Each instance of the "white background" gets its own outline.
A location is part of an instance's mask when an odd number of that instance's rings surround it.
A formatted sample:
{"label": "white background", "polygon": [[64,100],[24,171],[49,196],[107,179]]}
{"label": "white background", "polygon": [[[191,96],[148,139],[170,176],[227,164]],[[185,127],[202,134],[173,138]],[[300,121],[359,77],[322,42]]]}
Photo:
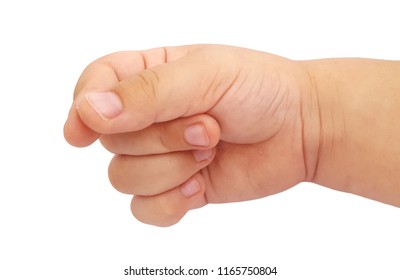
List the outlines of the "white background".
{"label": "white background", "polygon": [[[72,91],[83,68],[94,59],[114,51],[152,48],[159,46],[198,43],[221,43],[258,49],[295,59],[348,56],[400,59],[399,12],[397,1],[243,1],[133,1],[34,1],[2,1],[0,5],[0,200],[0,279],[128,279],[133,277],[123,276],[124,267],[151,267],[178,266],[216,269],[220,266],[276,266],[279,274],[274,277],[250,277],[246,279],[400,279],[400,209],[310,184],[302,184],[284,193],[255,201],[221,205],[211,205],[188,214],[178,225],[168,228],[159,228],[142,224],[133,219],[129,209],[130,197],[119,193],[110,186],[107,176],[107,166],[111,156],[97,144],[84,150],[67,146],[61,131],[72,99]],[[245,279],[240,277],[225,277],[209,276],[189,279]],[[135,279],[168,279],[145,277]]]}

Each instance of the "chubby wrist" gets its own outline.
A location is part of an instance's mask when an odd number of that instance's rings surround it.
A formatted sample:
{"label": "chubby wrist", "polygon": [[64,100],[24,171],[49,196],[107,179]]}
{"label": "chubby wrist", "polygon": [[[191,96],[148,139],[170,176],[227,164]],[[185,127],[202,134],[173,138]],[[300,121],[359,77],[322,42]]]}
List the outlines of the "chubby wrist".
{"label": "chubby wrist", "polygon": [[309,80],[309,91],[305,90],[302,97],[303,119],[306,153],[311,161],[309,165],[315,167],[314,172],[309,181],[338,190],[355,194],[394,205],[400,205],[400,200],[398,194],[400,175],[398,168],[400,164],[400,127],[398,123],[400,116],[400,82],[398,78],[400,74],[400,62],[368,59],[349,58],[347,59],[327,59],[302,62],[308,74]]}
{"label": "chubby wrist", "polygon": [[303,73],[301,81],[301,87],[300,96],[301,94],[300,110],[301,114],[303,151],[304,161],[306,172],[305,177],[305,181],[310,182],[314,182],[317,174],[322,138],[322,134],[323,130],[321,126],[321,120],[320,103],[317,84],[318,80],[314,72],[316,70],[310,65],[314,62],[308,61],[298,61],[298,64],[301,66]]}
{"label": "chubby wrist", "polygon": [[305,69],[308,81],[305,88],[302,93],[302,116],[304,131],[305,160],[309,167],[307,177],[307,181],[343,191],[348,191],[345,176],[345,169],[347,164],[345,159],[349,152],[347,149],[348,133],[346,120],[350,117],[347,104],[348,100],[344,94],[348,87],[351,87],[351,81],[342,75],[347,63],[352,62],[340,59],[322,59],[301,62]]}

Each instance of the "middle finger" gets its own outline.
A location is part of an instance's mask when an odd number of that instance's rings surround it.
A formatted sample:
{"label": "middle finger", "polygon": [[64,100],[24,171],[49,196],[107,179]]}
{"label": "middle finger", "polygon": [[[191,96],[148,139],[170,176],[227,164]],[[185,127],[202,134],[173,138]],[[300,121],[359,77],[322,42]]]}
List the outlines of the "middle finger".
{"label": "middle finger", "polygon": [[109,178],[112,185],[121,192],[125,193],[145,196],[159,194],[175,187],[183,183],[194,174],[209,164],[215,155],[215,149],[202,150],[175,152],[166,154],[162,154],[143,156],[116,155],[112,160],[109,167]]}

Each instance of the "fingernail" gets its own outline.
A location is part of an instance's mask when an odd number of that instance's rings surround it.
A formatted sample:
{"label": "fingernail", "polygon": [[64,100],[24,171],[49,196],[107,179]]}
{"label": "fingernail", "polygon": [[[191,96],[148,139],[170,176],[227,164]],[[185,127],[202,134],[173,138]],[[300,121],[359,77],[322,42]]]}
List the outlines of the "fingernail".
{"label": "fingernail", "polygon": [[211,157],[212,153],[212,150],[196,150],[192,152],[194,153],[193,154],[195,158],[198,162],[205,160]]}
{"label": "fingernail", "polygon": [[188,198],[194,195],[200,191],[200,186],[196,179],[192,178],[190,179],[182,185],[181,186],[181,191],[182,195]]}
{"label": "fingernail", "polygon": [[118,116],[122,111],[122,104],[121,100],[115,93],[111,92],[98,92],[94,93],[90,93],[86,94],[86,98],[88,102],[97,113],[104,119],[112,119]]}
{"label": "fingernail", "polygon": [[184,137],[187,142],[191,145],[200,146],[208,146],[209,144],[209,139],[207,135],[203,126],[204,125],[199,124],[195,124],[190,126],[189,126],[185,129],[184,133]]}

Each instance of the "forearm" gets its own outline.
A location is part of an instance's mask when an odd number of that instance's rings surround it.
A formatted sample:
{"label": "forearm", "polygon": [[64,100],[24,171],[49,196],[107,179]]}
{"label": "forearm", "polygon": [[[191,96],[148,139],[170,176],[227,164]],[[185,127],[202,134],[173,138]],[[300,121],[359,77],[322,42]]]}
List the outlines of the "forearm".
{"label": "forearm", "polygon": [[356,194],[393,205],[400,206],[400,62],[364,59],[329,59],[304,62],[310,76],[311,88],[307,96],[303,98],[303,110],[308,110],[310,116],[304,119],[305,134],[309,131],[313,138],[308,140],[308,158],[313,168],[308,179],[318,184],[335,189]]}

